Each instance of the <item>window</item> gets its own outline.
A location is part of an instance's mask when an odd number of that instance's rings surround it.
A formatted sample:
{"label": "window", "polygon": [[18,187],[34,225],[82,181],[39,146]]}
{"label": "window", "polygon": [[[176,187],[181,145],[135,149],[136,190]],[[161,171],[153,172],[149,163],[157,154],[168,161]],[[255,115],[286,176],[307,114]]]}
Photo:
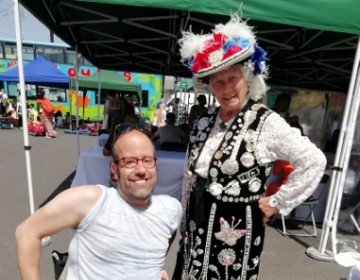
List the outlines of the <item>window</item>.
{"label": "window", "polygon": [[75,65],[76,52],[68,49],[67,48],[65,52],[66,54],[66,62],[65,62],[66,64]]}
{"label": "window", "polygon": [[143,107],[148,107],[148,101],[149,91],[147,90],[142,90],[142,95],[141,102],[140,106]]}
{"label": "window", "polygon": [[17,97],[18,88],[17,83],[12,82],[8,82],[8,86],[7,91],[8,93],[8,97],[11,98]]}
{"label": "window", "polygon": [[[17,82],[9,82],[8,81],[7,86],[8,97],[12,99],[18,96],[18,94],[20,86]],[[35,99],[36,97],[36,87],[35,85],[25,84],[25,90],[27,98],[28,99]]]}
{"label": "window", "polygon": [[50,101],[55,102],[62,102],[66,101],[66,94],[65,89],[55,88],[44,88],[45,94],[46,97],[50,99]]}
{"label": "window", "polygon": [[16,59],[17,57],[17,49],[15,44],[10,44],[6,43],[5,46],[5,58],[10,59]]}
{"label": "window", "polygon": [[[46,97],[50,99],[50,101],[55,102],[66,102],[67,100],[66,93],[65,89],[56,88],[38,87],[44,90],[45,94]],[[36,100],[36,86],[27,84],[26,87],[26,95],[28,100]]]}
{"label": "window", "polygon": [[[15,43],[5,43],[5,58],[8,59],[17,59],[17,47]],[[23,60],[32,60],[34,59],[34,55],[33,46],[31,45],[22,45]]]}
{"label": "window", "polygon": [[[66,49],[66,64],[70,64],[75,66],[76,52],[72,50],[68,49]],[[83,57],[81,57],[80,61],[80,65],[78,66],[93,66],[88,60]]]}
{"label": "window", "polygon": [[0,58],[4,58],[4,51],[3,44],[4,43],[0,42]]}
{"label": "window", "polygon": [[54,63],[65,63],[65,56],[64,54],[65,48],[61,47],[44,46],[38,45],[36,47],[36,55],[38,56],[40,55],[45,57]]}

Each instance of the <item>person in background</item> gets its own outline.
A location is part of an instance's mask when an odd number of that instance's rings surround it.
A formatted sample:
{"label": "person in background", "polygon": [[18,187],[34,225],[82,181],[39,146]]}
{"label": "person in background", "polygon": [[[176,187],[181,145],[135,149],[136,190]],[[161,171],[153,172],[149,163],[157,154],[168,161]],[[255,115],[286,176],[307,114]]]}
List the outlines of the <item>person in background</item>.
{"label": "person in background", "polygon": [[128,97],[129,98],[125,98],[126,106],[126,111],[125,109],[126,114],[125,116],[129,114],[136,114],[135,106],[134,101],[132,98]]}
{"label": "person in background", "polygon": [[166,124],[166,105],[162,102],[160,102],[155,112],[155,118],[154,116],[153,126],[155,126],[158,128],[162,127],[163,126]]}
{"label": "person in background", "polygon": [[[22,92],[18,91],[17,96],[13,101],[13,108],[15,109],[17,117],[19,121],[19,127],[22,127],[23,117],[22,118],[23,113],[22,108],[21,93]],[[29,107],[29,104],[27,99],[25,103],[27,108]]]}
{"label": "person in background", "polygon": [[59,109],[54,115],[55,121],[55,128],[62,128],[63,126],[63,120],[62,113]]}
{"label": "person in background", "polygon": [[70,112],[66,112],[65,117],[65,121],[63,125],[65,129],[66,128],[69,129],[70,127],[71,119]]}
{"label": "person in background", "polygon": [[[183,216],[181,227],[183,242],[175,270],[181,273],[173,275],[173,279],[233,279],[252,280],[258,278],[261,257],[264,241],[265,227],[268,219],[278,212],[285,215],[309,197],[317,186],[323,174],[326,161],[321,151],[306,137],[301,136],[298,130],[290,127],[285,119],[258,101],[262,99],[266,91],[265,79],[267,74],[267,68],[265,62],[266,52],[257,45],[255,36],[251,28],[235,14],[227,24],[216,24],[212,34],[195,34],[190,31],[184,32],[179,42],[182,62],[186,62],[196,78],[208,84],[221,107],[210,110],[198,118],[191,132],[184,175],[182,196]],[[280,159],[287,160],[294,168],[287,181],[276,194],[264,197],[266,180],[270,174],[274,162]]]}
{"label": "person in background", "polygon": [[7,116],[12,118],[13,119],[17,119],[17,117],[16,106],[14,109],[13,104],[13,102],[9,99],[7,99],[6,104],[7,110],[6,108],[7,113],[6,111]]}
{"label": "person in background", "polygon": [[324,144],[323,151],[327,159],[327,166],[328,168],[332,168],[335,160],[335,155],[339,139],[340,135],[340,129],[335,129],[332,134],[331,139]]}
{"label": "person in background", "polygon": [[[46,130],[46,138],[56,138],[57,134],[53,127],[54,111],[54,109],[49,99],[45,97],[45,92],[41,89],[39,89],[37,93],[37,99],[36,101],[38,105],[39,112],[39,114],[42,110],[41,116],[42,115]],[[41,107],[41,111],[40,110]]]}
{"label": "person in background", "polygon": [[132,129],[118,135],[113,148],[113,161],[111,165],[111,170],[115,175],[117,183],[117,189],[98,185],[88,185],[71,188],[61,193],[17,226],[15,234],[18,265],[22,279],[40,279],[39,270],[42,238],[54,234],[68,228],[72,228],[74,232],[69,248],[67,279],[71,280],[80,279],[100,279],[104,280],[123,279],[147,279],[151,280],[168,279],[166,272],[162,270],[169,245],[181,220],[181,205],[176,199],[166,195],[152,195],[157,179],[155,152],[152,142],[146,134],[136,129]]}
{"label": "person in background", "polygon": [[295,128],[299,129],[302,136],[305,136],[304,130],[300,123],[299,122],[299,117],[295,115],[296,116],[292,116],[287,119],[287,121],[291,127],[295,127]]}
{"label": "person in background", "polygon": [[[116,122],[116,119],[113,119],[111,123],[113,123],[112,124],[109,131],[109,135],[107,140],[104,146],[103,151],[103,155],[106,156],[110,156],[111,154],[116,127],[119,123]],[[139,122],[139,118],[137,115],[133,114],[130,114],[125,117],[125,123],[136,124]]]}
{"label": "person in background", "polygon": [[108,130],[109,130],[112,124],[111,122],[114,121],[117,123],[121,122],[120,118],[120,103],[117,99],[116,97],[116,93],[114,91],[110,91],[107,96],[107,99],[104,105],[104,109],[103,111],[104,115],[104,119],[105,121],[107,117],[108,118],[108,122],[103,129]]}
{"label": "person in background", "polygon": [[206,106],[207,102],[205,95],[201,94],[197,97],[198,104],[196,104],[191,107],[189,115],[188,128],[185,132],[185,137],[187,142],[189,141],[190,133],[194,125],[195,120],[201,115],[204,113],[206,113],[208,109]]}
{"label": "person in background", "polygon": [[175,125],[176,120],[176,116],[174,113],[170,112],[166,114],[166,125],[159,128],[151,138],[153,142],[159,141],[159,147],[161,148],[162,144],[166,142],[170,142],[175,143],[183,142],[185,141],[183,129]]}
{"label": "person in background", "polygon": [[343,193],[349,195],[354,195],[353,199],[356,200],[356,203],[360,203],[358,199],[358,195],[360,194],[360,155],[358,154],[351,154],[350,156],[349,163],[345,180]]}
{"label": "person in background", "polygon": [[31,103],[29,104],[28,117],[28,123],[34,122],[32,123],[38,123],[38,111],[34,109],[34,105]]}
{"label": "person in background", "polygon": [[6,93],[5,92],[3,87],[0,91],[0,116],[6,116],[6,102],[8,98]]}
{"label": "person in background", "polygon": [[204,113],[206,113],[208,109],[206,106],[207,102],[205,95],[201,94],[197,97],[198,104],[193,105],[190,110],[189,117],[189,126],[190,130],[193,128],[194,122],[198,117]]}
{"label": "person in background", "polygon": [[331,139],[325,143],[323,150],[325,152],[335,153],[336,151],[339,138],[340,133],[340,129],[335,129],[332,134]]}
{"label": "person in background", "polygon": [[289,110],[291,102],[291,95],[284,93],[280,93],[276,98],[274,105],[271,109],[279,114],[284,118],[287,119],[289,116]]}

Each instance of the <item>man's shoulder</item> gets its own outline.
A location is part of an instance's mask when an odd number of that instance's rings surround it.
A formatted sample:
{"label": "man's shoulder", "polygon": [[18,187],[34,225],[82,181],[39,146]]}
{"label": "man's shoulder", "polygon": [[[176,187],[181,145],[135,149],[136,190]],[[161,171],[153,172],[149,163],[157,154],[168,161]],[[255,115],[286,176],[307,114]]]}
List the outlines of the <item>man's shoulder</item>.
{"label": "man's shoulder", "polygon": [[68,190],[70,190],[69,194],[72,198],[76,199],[80,202],[78,203],[95,204],[105,193],[105,191],[106,187],[98,185],[85,185],[83,186],[73,187]]}
{"label": "man's shoulder", "polygon": [[179,126],[175,125],[166,125],[162,127],[159,129],[163,129],[163,131],[172,131],[170,132],[182,130]]}
{"label": "man's shoulder", "polygon": [[194,110],[193,111],[197,109],[197,108],[201,106],[198,104],[196,104],[192,106],[190,110]]}
{"label": "man's shoulder", "polygon": [[177,202],[181,203],[178,201],[179,200],[175,198],[166,194],[152,194],[151,198],[156,199],[162,201]]}
{"label": "man's shoulder", "polygon": [[153,203],[161,207],[170,208],[168,207],[173,207],[174,209],[179,208],[181,211],[181,205],[179,201],[175,198],[168,195],[165,195],[160,194],[156,195],[152,195],[152,199]]}
{"label": "man's shoulder", "polygon": [[161,215],[164,220],[166,220],[175,230],[179,225],[181,220],[182,214],[182,208],[181,203],[177,199],[172,197],[168,195],[152,195],[152,202],[155,208],[157,209],[158,215]]}

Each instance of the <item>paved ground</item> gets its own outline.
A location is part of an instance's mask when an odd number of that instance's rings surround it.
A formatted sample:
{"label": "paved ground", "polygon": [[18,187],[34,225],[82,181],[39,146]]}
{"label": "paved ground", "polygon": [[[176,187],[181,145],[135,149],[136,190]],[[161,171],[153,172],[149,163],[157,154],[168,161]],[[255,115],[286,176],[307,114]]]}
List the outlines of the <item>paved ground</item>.
{"label": "paved ground", "polygon": [[[1,218],[0,223],[0,279],[13,280],[20,279],[17,269],[14,236],[14,231],[17,224],[28,216],[30,212],[28,195],[23,134],[22,130],[17,128],[12,130],[0,130],[0,211]],[[306,248],[310,246],[318,247],[319,238],[294,238],[284,237],[273,227],[268,227],[266,234],[265,249],[264,249],[259,280],[290,280],[317,279],[346,280],[349,270],[333,262],[323,262],[314,260],[305,255]],[[76,167],[78,151],[77,136],[60,131],[57,139],[47,139],[43,137],[28,136],[32,147],[30,153],[35,209],[44,203],[58,192],[69,187]],[[41,271],[42,279],[54,279],[54,271],[51,256],[51,250],[66,251],[72,232],[69,230],[53,236],[51,245],[42,248]],[[97,140],[95,136],[79,135],[79,142],[80,150],[90,145],[97,145]],[[168,271],[172,271],[176,257],[177,245],[176,240],[169,253],[165,267]]]}

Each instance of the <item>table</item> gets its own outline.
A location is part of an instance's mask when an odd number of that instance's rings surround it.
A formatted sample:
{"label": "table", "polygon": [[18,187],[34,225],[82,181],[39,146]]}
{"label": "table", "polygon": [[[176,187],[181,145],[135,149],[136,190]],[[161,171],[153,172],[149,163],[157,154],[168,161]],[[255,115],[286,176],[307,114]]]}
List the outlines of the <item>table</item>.
{"label": "table", "polygon": [[102,134],[98,136],[98,146],[104,147],[108,139],[109,135],[108,133],[102,133]]}
{"label": "table", "polygon": [[[78,160],[76,173],[71,186],[72,187],[89,184],[100,184],[108,186],[110,177],[110,163],[112,160],[112,156],[103,156],[102,151],[104,147],[98,146],[89,146],[80,153]],[[154,190],[153,194],[167,194],[180,200],[181,200],[181,188],[185,158],[185,152],[177,152],[156,150],[157,164],[157,184]]]}

